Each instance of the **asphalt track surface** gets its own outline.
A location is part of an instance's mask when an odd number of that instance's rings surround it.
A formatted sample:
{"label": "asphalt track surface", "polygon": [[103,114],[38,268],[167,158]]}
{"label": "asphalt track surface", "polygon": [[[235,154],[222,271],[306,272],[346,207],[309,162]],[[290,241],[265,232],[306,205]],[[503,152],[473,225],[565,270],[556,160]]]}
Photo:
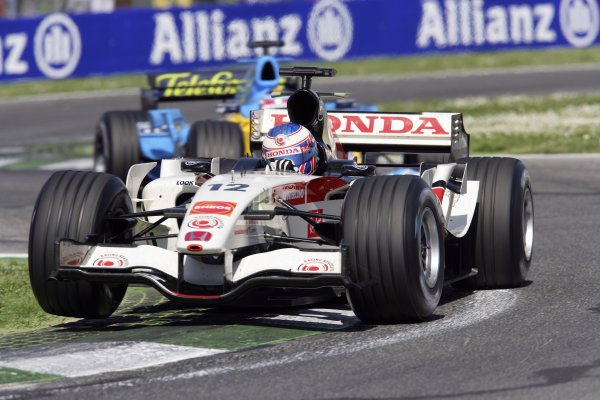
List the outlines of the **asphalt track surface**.
{"label": "asphalt track surface", "polygon": [[[532,176],[535,207],[535,233],[534,260],[527,285],[517,289],[463,293],[447,288],[441,305],[432,319],[426,323],[389,326],[365,326],[357,321],[345,329],[268,346],[199,358],[141,370],[70,379],[27,387],[0,390],[0,398],[95,398],[162,399],[166,398],[357,399],[379,398],[384,399],[597,399],[600,391],[600,288],[598,274],[600,248],[597,244],[597,228],[600,224],[600,183],[598,176],[600,157],[576,155],[552,157],[526,157],[524,161]],[[568,90],[600,90],[600,70],[591,69],[551,73],[484,75],[464,79],[456,77],[423,79],[416,82],[401,79],[385,84],[369,83],[370,91],[361,100],[419,97],[407,89],[421,86],[431,96],[453,90],[456,95],[479,95],[480,86],[493,83],[495,89],[485,93],[548,93]],[[50,173],[41,171],[4,172],[0,173],[0,204],[3,222],[1,251],[25,252],[29,217],[39,187]],[[126,97],[92,100],[53,101],[58,110],[69,109],[58,121],[66,126],[67,113],[81,122],[69,121],[69,125],[89,132],[90,121],[83,119],[86,114],[93,120],[106,108],[128,108]],[[23,122],[22,146],[43,130],[37,125],[53,107],[45,102],[33,102],[5,114]],[[65,141],[81,133],[63,130]],[[61,130],[47,122],[46,129],[55,132]],[[95,113],[78,107],[98,107]],[[26,115],[39,115],[28,123]],[[564,78],[570,83],[564,86],[558,81]],[[0,109],[4,115],[6,103]]]}

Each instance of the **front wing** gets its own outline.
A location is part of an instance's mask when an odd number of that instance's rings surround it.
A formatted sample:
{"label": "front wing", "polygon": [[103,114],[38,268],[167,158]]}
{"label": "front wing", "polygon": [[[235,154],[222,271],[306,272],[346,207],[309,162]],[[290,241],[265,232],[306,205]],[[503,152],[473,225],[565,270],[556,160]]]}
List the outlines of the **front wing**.
{"label": "front wing", "polygon": [[89,245],[66,239],[57,242],[58,268],[51,278],[61,280],[83,280],[93,282],[131,284],[143,284],[154,288],[169,299],[206,306],[232,303],[257,288],[314,289],[345,286],[342,270],[343,249],[332,249],[323,251],[305,250],[287,248],[252,254],[235,259],[233,251],[225,251],[221,256],[189,256],[155,246],[145,245]]}

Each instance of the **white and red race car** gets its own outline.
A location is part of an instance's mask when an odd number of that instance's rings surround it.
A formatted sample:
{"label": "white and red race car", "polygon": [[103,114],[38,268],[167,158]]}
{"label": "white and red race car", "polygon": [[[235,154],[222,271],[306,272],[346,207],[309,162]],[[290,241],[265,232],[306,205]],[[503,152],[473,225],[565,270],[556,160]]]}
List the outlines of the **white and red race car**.
{"label": "white and red race car", "polygon": [[[260,158],[225,159],[163,160],[159,178],[148,182],[144,179],[155,163],[133,165],[126,182],[105,173],[65,171],[52,175],[39,194],[31,223],[29,253],[31,285],[41,308],[52,314],[99,319],[113,313],[123,298],[128,284],[150,285],[169,299],[205,306],[229,304],[303,304],[345,294],[356,315],[365,323],[386,323],[427,318],[436,310],[444,285],[450,282],[465,289],[514,287],[524,283],[531,262],[533,242],[533,200],[529,174],[521,162],[511,158],[468,158],[468,136],[463,128],[461,113],[408,114],[369,112],[324,112],[318,94],[310,89],[311,77],[334,75],[331,69],[295,67],[280,73],[302,77],[302,88],[290,95],[288,110],[266,109],[252,114],[251,140],[258,143],[270,128],[289,119],[310,129],[322,147],[331,151],[324,173],[318,176],[268,170]],[[389,151],[418,153],[445,152],[453,162],[445,164],[396,165],[403,174],[378,175],[391,165],[358,165],[347,157],[348,152]]]}

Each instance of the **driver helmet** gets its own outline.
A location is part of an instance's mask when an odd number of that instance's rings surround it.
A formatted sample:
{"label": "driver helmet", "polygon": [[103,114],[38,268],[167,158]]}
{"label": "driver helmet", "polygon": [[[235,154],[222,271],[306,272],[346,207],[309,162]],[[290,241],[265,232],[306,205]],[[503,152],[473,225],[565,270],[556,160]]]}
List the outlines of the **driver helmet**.
{"label": "driver helmet", "polygon": [[296,123],[287,123],[276,126],[269,131],[263,141],[262,148],[262,152],[263,158],[272,163],[281,160],[289,160],[293,162],[298,172],[309,175],[314,173],[317,169],[318,155],[316,140],[307,128]]}

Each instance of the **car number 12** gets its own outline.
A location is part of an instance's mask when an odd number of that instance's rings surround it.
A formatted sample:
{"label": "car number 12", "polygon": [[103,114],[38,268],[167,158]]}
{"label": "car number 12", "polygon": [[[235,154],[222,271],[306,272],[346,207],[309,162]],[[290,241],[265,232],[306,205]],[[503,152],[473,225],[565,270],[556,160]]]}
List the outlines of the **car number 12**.
{"label": "car number 12", "polygon": [[247,188],[251,185],[245,184],[211,184],[207,186],[211,187],[210,188],[210,191],[217,191],[221,190],[226,191],[231,191],[246,192]]}

